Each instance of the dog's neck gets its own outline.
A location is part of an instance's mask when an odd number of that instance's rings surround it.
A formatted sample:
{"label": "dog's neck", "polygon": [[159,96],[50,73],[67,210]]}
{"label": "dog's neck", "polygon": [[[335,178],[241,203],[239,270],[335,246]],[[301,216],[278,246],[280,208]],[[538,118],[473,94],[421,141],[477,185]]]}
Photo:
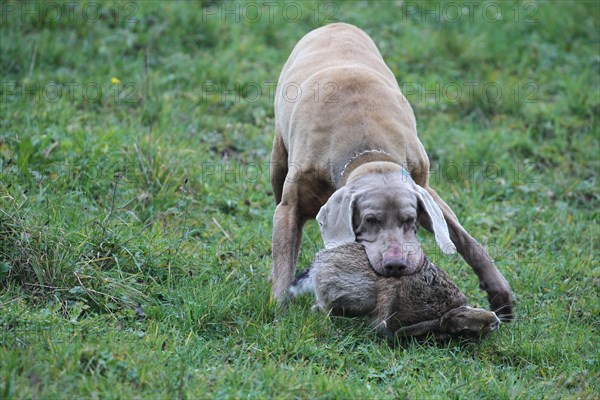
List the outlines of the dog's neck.
{"label": "dog's neck", "polygon": [[366,168],[360,168],[366,164],[375,162],[379,163],[383,163],[384,168],[396,169],[398,168],[404,170],[401,166],[396,158],[391,154],[381,150],[365,150],[365,151],[358,153],[347,162],[339,176],[337,184],[338,188],[345,186],[348,181],[355,178],[359,175],[362,175],[359,170],[363,170]]}

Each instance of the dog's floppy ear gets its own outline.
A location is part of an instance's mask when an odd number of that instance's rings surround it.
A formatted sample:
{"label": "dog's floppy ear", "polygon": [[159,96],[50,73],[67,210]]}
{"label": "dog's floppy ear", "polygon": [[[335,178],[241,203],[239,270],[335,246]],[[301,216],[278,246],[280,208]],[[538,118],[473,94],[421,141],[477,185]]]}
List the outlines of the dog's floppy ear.
{"label": "dog's floppy ear", "polygon": [[424,222],[430,226],[432,231],[433,231],[436,242],[444,254],[452,254],[456,252],[456,249],[450,238],[447,224],[440,208],[428,192],[423,188],[415,183],[414,187],[418,197],[420,204],[425,212],[425,216],[426,220]]}
{"label": "dog's floppy ear", "polygon": [[332,194],[327,202],[320,210],[316,217],[326,249],[338,246],[342,244],[353,242],[356,240],[352,222],[354,202],[354,194],[346,187],[342,187]]}

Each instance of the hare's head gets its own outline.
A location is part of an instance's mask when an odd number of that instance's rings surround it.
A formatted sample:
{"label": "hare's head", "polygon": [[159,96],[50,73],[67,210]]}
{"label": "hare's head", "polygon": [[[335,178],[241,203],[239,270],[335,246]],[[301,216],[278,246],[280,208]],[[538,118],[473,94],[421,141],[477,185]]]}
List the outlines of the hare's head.
{"label": "hare's head", "polygon": [[483,309],[466,306],[462,306],[451,310],[441,317],[441,331],[449,334],[453,336],[477,336],[488,333],[497,329],[500,325],[500,321],[494,312],[488,311]]}

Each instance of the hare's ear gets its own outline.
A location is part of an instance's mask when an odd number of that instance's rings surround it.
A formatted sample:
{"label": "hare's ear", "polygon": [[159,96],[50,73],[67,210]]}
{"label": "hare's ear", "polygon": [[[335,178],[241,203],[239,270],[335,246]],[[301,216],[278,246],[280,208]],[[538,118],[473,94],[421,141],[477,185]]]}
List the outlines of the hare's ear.
{"label": "hare's ear", "polygon": [[356,241],[352,221],[354,202],[354,195],[346,187],[342,187],[334,193],[320,210],[316,218],[318,222],[322,237],[326,248],[332,248],[347,243]]}
{"label": "hare's ear", "polygon": [[415,190],[417,194],[420,204],[426,215],[422,216],[426,220],[422,221],[430,227],[434,234],[436,242],[444,254],[452,254],[456,252],[456,249],[449,236],[448,227],[441,210],[437,204],[431,196],[425,189],[414,183]]}

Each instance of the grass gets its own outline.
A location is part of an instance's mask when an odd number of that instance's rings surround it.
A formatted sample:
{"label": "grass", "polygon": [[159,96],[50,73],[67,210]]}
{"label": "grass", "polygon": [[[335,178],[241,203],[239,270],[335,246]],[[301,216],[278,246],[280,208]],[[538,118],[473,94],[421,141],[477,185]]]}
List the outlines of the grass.
{"label": "grass", "polygon": [[[2,90],[0,138],[0,398],[243,398],[250,397],[305,398],[597,398],[600,390],[598,317],[600,313],[598,255],[600,60],[598,56],[600,9],[596,2],[481,2],[466,14],[455,14],[457,2],[404,2],[277,3],[255,15],[255,3],[103,2],[75,3],[73,13],[54,14],[61,3],[3,2],[0,33]],[[420,137],[432,160],[431,183],[452,206],[466,228],[488,247],[516,293],[516,320],[479,342],[410,343],[394,348],[376,337],[366,322],[311,313],[308,299],[283,310],[269,299],[271,222],[274,204],[267,174],[273,130],[272,99],[268,91],[297,40],[311,29],[336,20],[357,24],[373,37],[416,112]],[[469,267],[458,257],[436,255],[430,234],[421,237],[434,262],[449,271],[474,304],[488,306]],[[305,266],[322,243],[313,222],[307,227],[299,264]]]}

